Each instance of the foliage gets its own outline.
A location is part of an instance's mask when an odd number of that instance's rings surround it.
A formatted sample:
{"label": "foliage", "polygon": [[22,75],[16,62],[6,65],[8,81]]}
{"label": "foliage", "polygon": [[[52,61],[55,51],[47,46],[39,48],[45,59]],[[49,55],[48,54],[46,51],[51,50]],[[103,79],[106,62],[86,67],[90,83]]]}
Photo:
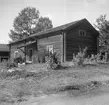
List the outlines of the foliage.
{"label": "foliage", "polygon": [[47,17],[40,17],[37,23],[37,25],[34,29],[34,31],[35,33],[49,29],[53,27],[52,25],[52,21]]}
{"label": "foliage", "polygon": [[59,58],[59,54],[56,52],[52,53],[50,53],[49,57],[47,62],[48,64],[47,68],[56,69],[60,67],[61,66]]}
{"label": "foliage", "polygon": [[8,61],[4,60],[0,63],[0,72],[5,72],[3,71],[7,70],[7,62]]}
{"label": "foliage", "polygon": [[73,61],[75,64],[76,65],[83,65],[84,61],[83,54],[81,52],[77,52],[79,53],[75,56],[74,54],[73,57]]}
{"label": "foliage", "polygon": [[85,64],[96,64],[94,65],[101,63],[108,63],[109,59],[109,54],[107,52],[103,55],[100,53],[96,54],[98,55],[91,54],[91,57],[85,58],[84,63]]}
{"label": "foliage", "polygon": [[102,61],[107,62],[109,61],[109,53],[107,52],[106,51],[104,55],[103,55],[100,53],[99,52],[96,56],[95,54],[96,58],[97,63],[98,62]]}
{"label": "foliage", "polygon": [[48,29],[53,27],[52,24],[52,22],[49,18],[45,17],[41,17],[38,9],[37,11],[36,8],[32,7],[27,7],[23,9],[22,9],[16,18],[14,19],[13,24],[13,29],[11,29],[9,35],[13,42],[14,41],[19,40],[29,36],[38,32]]}
{"label": "foliage", "polygon": [[73,62],[75,65],[79,65],[82,66],[84,62],[87,51],[87,47],[85,47],[82,52],[81,50],[80,50],[77,55],[73,54]]}
{"label": "foliage", "polygon": [[100,17],[96,19],[96,24],[94,24],[95,26],[98,30],[100,34],[99,37],[99,45],[103,47],[104,47],[105,51],[108,51],[109,49],[108,45],[109,47],[109,20],[106,19],[106,15],[100,15]]}
{"label": "foliage", "polygon": [[75,65],[79,66],[77,65],[82,66],[85,64],[95,64],[95,65],[102,62],[103,63],[105,63],[109,61],[109,53],[107,52],[106,51],[104,55],[103,55],[100,53],[96,54],[98,55],[91,54],[91,56],[87,56],[86,53],[87,55],[87,47],[83,49],[83,51],[80,50],[77,55],[73,54],[73,58],[72,62],[73,60],[73,65]]}
{"label": "foliage", "polygon": [[9,60],[7,63],[7,69],[14,68],[12,67],[17,67],[16,61],[15,63],[14,60]]}
{"label": "foliage", "polygon": [[14,60],[11,59],[7,60],[9,61],[5,60],[0,63],[0,68],[1,72],[7,72],[9,68],[10,69],[14,67],[17,67],[17,65],[14,61]]}
{"label": "foliage", "polygon": [[19,57],[14,58],[14,61],[17,65],[19,63],[23,63],[24,60],[23,59],[20,55]]}

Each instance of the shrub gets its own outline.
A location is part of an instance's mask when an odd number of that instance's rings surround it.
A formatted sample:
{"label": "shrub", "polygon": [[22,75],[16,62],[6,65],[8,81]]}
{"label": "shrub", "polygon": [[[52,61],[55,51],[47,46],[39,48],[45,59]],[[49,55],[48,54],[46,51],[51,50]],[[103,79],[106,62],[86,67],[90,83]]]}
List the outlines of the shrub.
{"label": "shrub", "polygon": [[56,52],[52,53],[50,53],[48,59],[47,64],[48,62],[47,68],[55,69],[59,68],[61,64],[60,65],[59,54]]}
{"label": "shrub", "polygon": [[75,57],[73,55],[73,61],[75,65],[83,65],[84,61],[83,55],[80,51]]}
{"label": "shrub", "polygon": [[73,54],[73,63],[76,65],[83,65],[86,55],[87,51],[87,47],[85,47],[82,52],[81,50],[80,50],[77,55]]}
{"label": "shrub", "polygon": [[0,64],[0,71],[3,72],[5,71],[3,70],[7,70],[7,61],[3,60]]}
{"label": "shrub", "polygon": [[16,64],[21,63],[23,62],[23,58],[20,56],[19,57],[15,57],[14,60],[14,61]]}
{"label": "shrub", "polygon": [[90,58],[86,58],[85,61],[86,64],[92,64],[105,63],[109,61],[109,57],[108,53],[106,53],[103,55],[100,53],[96,54],[98,55],[91,54],[91,57]]}
{"label": "shrub", "polygon": [[106,62],[108,62],[109,60],[109,53],[107,52],[106,51],[104,57]]}
{"label": "shrub", "polygon": [[109,61],[109,56],[107,52],[103,55],[100,53],[96,54],[98,55],[93,55],[93,53],[90,59],[91,62],[101,63],[105,63]]}
{"label": "shrub", "polygon": [[4,72],[8,70],[9,69],[14,68],[12,67],[17,67],[17,64],[13,61],[15,60],[10,59],[10,60],[7,61],[7,60],[2,61],[0,64],[0,68],[1,72]]}
{"label": "shrub", "polygon": [[7,69],[14,68],[12,67],[17,67],[17,63],[12,59],[10,59],[9,61],[8,59],[7,65]]}

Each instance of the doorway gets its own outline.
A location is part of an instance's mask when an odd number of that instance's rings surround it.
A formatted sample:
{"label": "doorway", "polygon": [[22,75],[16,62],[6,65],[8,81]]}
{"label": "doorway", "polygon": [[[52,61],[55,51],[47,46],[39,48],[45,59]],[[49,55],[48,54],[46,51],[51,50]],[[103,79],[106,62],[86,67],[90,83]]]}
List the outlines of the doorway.
{"label": "doorway", "polygon": [[28,50],[29,61],[32,61],[33,51],[32,47],[31,49]]}

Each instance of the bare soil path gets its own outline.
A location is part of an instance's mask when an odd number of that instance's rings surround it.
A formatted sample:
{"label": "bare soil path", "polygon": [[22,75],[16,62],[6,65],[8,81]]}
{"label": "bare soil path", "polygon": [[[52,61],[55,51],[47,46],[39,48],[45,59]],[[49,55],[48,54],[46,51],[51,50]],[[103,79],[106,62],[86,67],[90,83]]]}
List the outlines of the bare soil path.
{"label": "bare soil path", "polygon": [[[45,95],[37,98],[32,98],[34,97],[30,98],[27,102],[20,103],[19,105],[109,105],[109,83],[108,85],[104,85],[98,89],[93,90],[90,92],[82,93],[81,95],[75,96],[72,95],[72,91],[63,92],[63,93],[48,95],[50,96]],[[103,82],[106,83],[104,82],[109,81],[109,76],[104,75],[99,77],[95,77],[91,79],[94,80],[101,81],[103,84]]]}

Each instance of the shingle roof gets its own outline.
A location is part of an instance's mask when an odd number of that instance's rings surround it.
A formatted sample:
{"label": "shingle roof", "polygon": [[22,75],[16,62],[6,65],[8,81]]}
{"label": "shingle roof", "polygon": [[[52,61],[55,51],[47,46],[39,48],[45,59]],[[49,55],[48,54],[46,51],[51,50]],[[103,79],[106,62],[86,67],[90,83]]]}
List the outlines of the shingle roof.
{"label": "shingle roof", "polygon": [[0,44],[0,51],[4,51],[8,52],[9,50],[9,48],[7,44]]}
{"label": "shingle roof", "polygon": [[86,20],[85,17],[84,19],[78,20],[67,24],[63,25],[53,28],[43,31],[39,32],[28,37],[24,39],[20,40],[19,40],[15,42],[9,43],[11,44],[22,41],[26,39],[28,39],[35,36],[40,36],[46,34],[55,32],[68,29],[69,27],[73,27],[74,26],[78,23],[84,20]]}

